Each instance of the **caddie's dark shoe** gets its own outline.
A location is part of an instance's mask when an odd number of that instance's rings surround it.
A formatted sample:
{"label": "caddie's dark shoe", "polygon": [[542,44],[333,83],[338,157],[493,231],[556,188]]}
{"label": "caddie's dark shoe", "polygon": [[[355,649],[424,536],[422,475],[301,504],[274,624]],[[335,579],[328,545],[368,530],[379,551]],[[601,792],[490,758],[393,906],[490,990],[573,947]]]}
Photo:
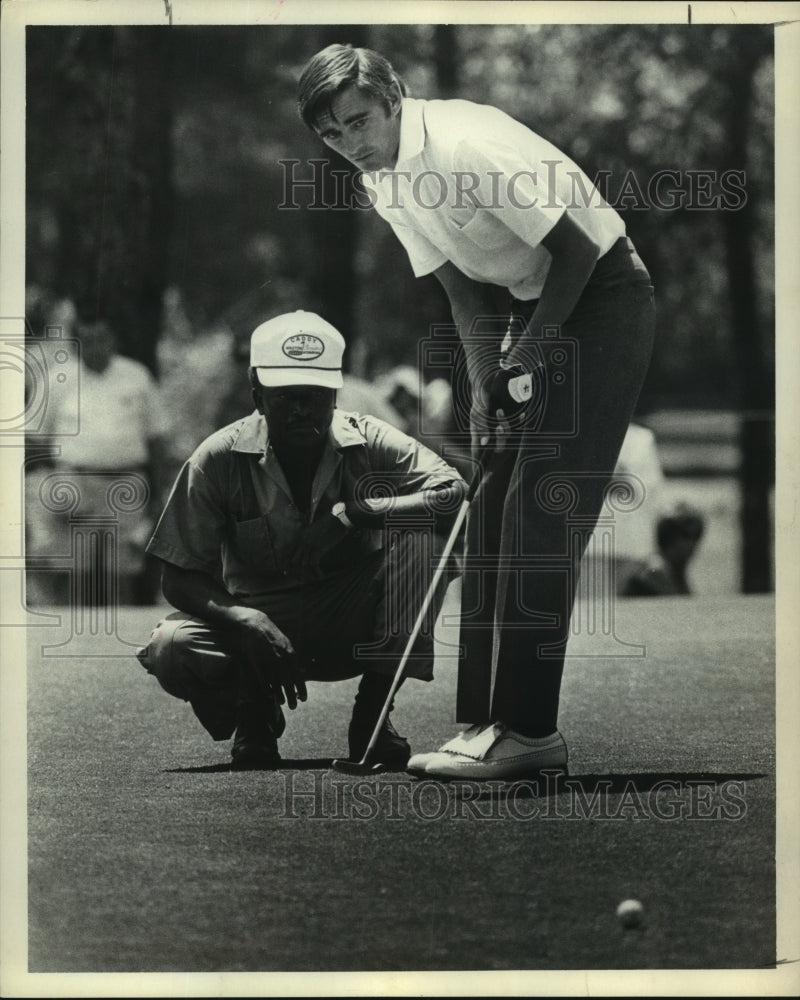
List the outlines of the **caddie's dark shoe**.
{"label": "caddie's dark shoe", "polygon": [[245,728],[239,727],[236,731],[231,753],[231,770],[240,770],[271,769],[279,766],[281,759],[276,738],[262,732],[256,734]]}
{"label": "caddie's dark shoe", "polygon": [[[384,722],[374,747],[370,755],[369,762],[373,764],[380,764],[388,770],[405,770],[406,766],[411,755],[410,745],[406,739],[397,733],[388,717]],[[351,722],[348,735],[349,741],[350,760],[357,762],[361,760],[374,730],[374,725],[377,720],[377,715],[372,726],[366,732]]]}
{"label": "caddie's dark shoe", "polygon": [[[393,677],[373,672],[365,672],[359,684],[348,732],[350,761],[358,762],[362,759],[384,707],[392,685]],[[410,747],[406,739],[396,732],[387,714],[370,757],[369,763],[382,765],[388,770],[404,770],[410,756]],[[388,711],[390,712],[393,706],[393,700]]]}
{"label": "caddie's dark shoe", "polygon": [[280,707],[276,704],[266,704],[262,701],[247,700],[246,691],[240,691],[236,712],[236,728],[231,753],[231,768],[235,770],[260,769],[268,769],[278,766],[281,759],[278,749],[277,737],[282,733],[285,723]]}

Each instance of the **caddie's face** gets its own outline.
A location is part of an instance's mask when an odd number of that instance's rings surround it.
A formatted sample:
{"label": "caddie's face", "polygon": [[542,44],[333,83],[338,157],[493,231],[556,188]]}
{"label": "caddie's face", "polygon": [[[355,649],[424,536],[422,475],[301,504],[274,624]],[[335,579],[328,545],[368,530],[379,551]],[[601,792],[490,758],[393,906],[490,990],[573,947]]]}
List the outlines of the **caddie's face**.
{"label": "caddie's face", "polygon": [[335,391],[329,388],[301,385],[281,387],[259,387],[257,394],[257,403],[267,422],[270,441],[277,448],[287,447],[295,449],[319,447],[324,443],[332,420],[335,403]]}
{"label": "caddie's face", "polygon": [[398,91],[389,111],[379,98],[361,93],[354,84],[342,89],[331,104],[330,114],[323,116],[317,124],[316,131],[328,147],[338,152],[362,171],[392,170],[396,165],[400,138],[401,98]]}

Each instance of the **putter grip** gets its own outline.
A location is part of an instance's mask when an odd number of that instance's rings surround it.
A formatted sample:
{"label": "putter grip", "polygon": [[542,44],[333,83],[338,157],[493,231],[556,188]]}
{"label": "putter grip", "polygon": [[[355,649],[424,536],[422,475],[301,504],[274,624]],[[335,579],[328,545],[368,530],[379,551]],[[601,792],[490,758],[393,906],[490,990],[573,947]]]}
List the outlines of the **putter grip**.
{"label": "putter grip", "polygon": [[494,450],[494,446],[491,442],[483,447],[477,458],[477,466],[468,490],[466,497],[466,502],[471,504],[483,479],[487,467]]}

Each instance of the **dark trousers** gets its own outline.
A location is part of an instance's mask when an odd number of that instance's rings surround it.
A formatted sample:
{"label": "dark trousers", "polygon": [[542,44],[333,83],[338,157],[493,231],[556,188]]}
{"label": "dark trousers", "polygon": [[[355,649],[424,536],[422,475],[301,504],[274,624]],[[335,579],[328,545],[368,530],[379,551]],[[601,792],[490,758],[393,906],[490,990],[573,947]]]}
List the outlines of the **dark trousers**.
{"label": "dark trousers", "polygon": [[[354,677],[369,671],[393,675],[405,649],[420,608],[438,564],[437,551],[443,547],[442,540],[430,530],[413,530],[388,524],[386,549],[378,551],[349,571],[272,595],[261,607],[291,641],[308,680],[333,681]],[[157,624],[147,645],[136,653],[139,660],[169,694],[190,702],[198,719],[216,741],[228,739],[235,729],[240,655],[236,633],[176,611]],[[453,573],[444,573],[407,664],[405,675],[428,681],[433,677],[433,628]]]}
{"label": "dark trousers", "polygon": [[[654,334],[654,298],[650,278],[629,240],[621,239],[600,261],[567,323],[535,343],[534,352],[544,365],[544,400],[496,456],[468,515],[460,640],[465,652],[459,663],[457,718],[462,723],[498,721],[551,733],[557,726],[561,679],[580,558],[595,525],[648,367]],[[477,407],[473,411],[473,452],[487,426]],[[535,304],[512,302],[511,311],[527,321]],[[499,336],[493,358],[481,362],[495,367],[501,353]]]}

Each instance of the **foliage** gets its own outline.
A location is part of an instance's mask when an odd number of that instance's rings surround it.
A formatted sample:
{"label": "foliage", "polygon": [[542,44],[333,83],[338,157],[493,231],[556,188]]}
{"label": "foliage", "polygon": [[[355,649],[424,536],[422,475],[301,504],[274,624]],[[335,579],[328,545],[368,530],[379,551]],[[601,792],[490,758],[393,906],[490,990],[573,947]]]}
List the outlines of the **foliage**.
{"label": "foliage", "polygon": [[[419,345],[433,325],[451,322],[446,300],[434,277],[415,280],[400,245],[376,214],[344,208],[355,178],[349,165],[331,158],[297,118],[295,84],[308,57],[332,41],[371,45],[387,54],[418,96],[464,98],[497,105],[561,147],[598,181],[607,197],[621,212],[656,285],[658,336],[642,406],[728,407],[742,411],[743,588],[769,589],[768,538],[774,362],[773,30],[764,26],[437,25],[215,27],[29,27],[27,37],[27,218],[26,275],[31,303],[69,294],[86,316],[105,315],[117,330],[125,352],[165,371],[182,456],[219,416],[229,419],[251,407],[242,368],[249,332],[268,315],[302,307],[320,312],[348,334],[346,362],[357,376],[373,378],[397,364],[418,364]],[[307,179],[314,159],[330,161],[322,189],[302,192],[294,209],[286,200],[287,160]],[[673,204],[652,185],[671,171]],[[738,202],[724,181],[730,171],[739,179]],[[332,171],[338,171],[344,187],[337,192]],[[176,327],[176,302],[186,312]],[[314,199],[338,207],[315,209]]]}
{"label": "foliage", "polygon": [[170,64],[166,32],[152,28],[69,28],[29,27],[27,38],[27,143],[26,154],[27,238],[26,257],[27,281],[53,295],[73,297],[86,319],[107,316],[117,329],[127,353],[153,366],[166,267],[172,203],[170,185]]}
{"label": "foliage", "polygon": [[[660,170],[675,170],[685,191],[692,171],[746,169],[758,305],[754,344],[770,365],[772,352],[772,38],[770,28],[718,26],[459,25],[271,26],[254,27],[120,28],[32,28],[28,40],[28,282],[77,296],[114,318],[128,353],[153,361],[160,323],[151,303],[169,287],[179,291],[194,330],[228,329],[240,339],[266,314],[300,306],[319,310],[344,326],[350,339],[349,362],[358,374],[371,376],[396,363],[416,363],[417,344],[433,323],[449,320],[443,296],[434,279],[413,280],[405,256],[385,224],[368,212],[311,210],[305,191],[298,210],[282,209],[286,159],[296,159],[301,176],[309,159],[328,155],[296,118],[295,82],[307,57],[332,40],[369,44],[387,53],[418,96],[457,95],[498,105],[559,145],[593,175],[606,171],[610,199],[629,192],[620,205],[632,236],[653,275],[659,306],[659,336],[647,392],[647,402],[734,406],[741,395],[733,342],[724,212],[654,206],[647,185]],[[745,164],[732,159],[727,106],[737,78],[748,72],[754,79]]]}

